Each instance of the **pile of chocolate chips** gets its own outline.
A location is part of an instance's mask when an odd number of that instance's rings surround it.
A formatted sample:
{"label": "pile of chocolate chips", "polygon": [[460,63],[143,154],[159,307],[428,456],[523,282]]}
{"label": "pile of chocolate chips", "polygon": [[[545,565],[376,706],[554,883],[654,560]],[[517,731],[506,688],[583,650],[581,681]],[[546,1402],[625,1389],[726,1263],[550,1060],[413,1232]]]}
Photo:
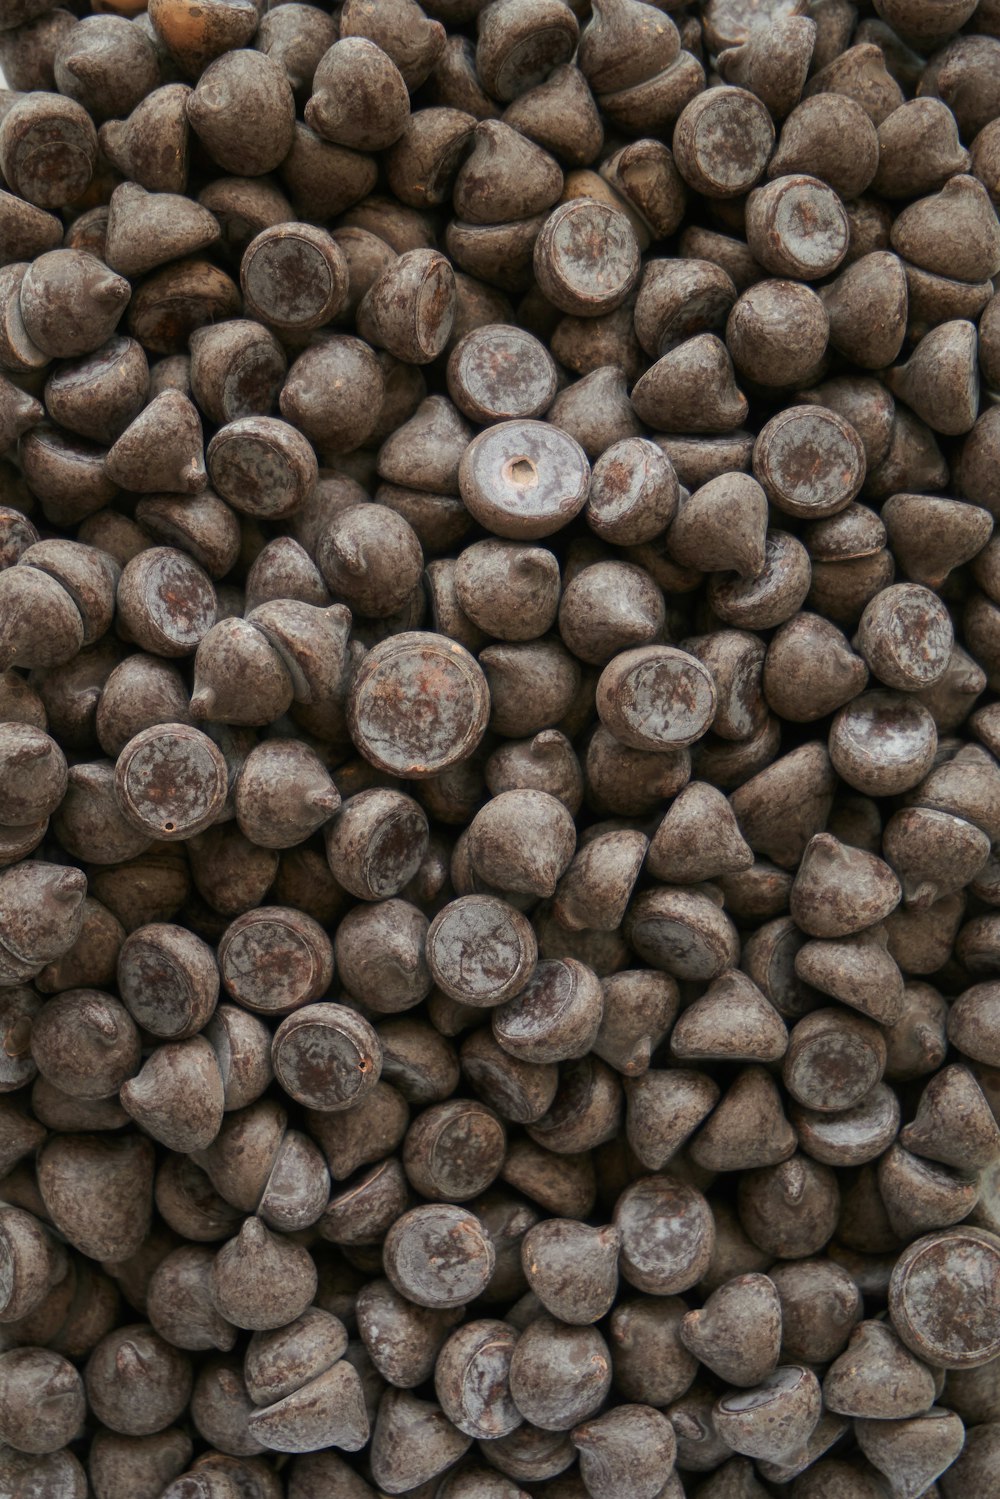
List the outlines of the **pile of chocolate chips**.
{"label": "pile of chocolate chips", "polygon": [[0,1497],[18,1499],[985,1499],[1000,1486],[1000,851],[1000,292],[1000,0],[350,0],[330,5],[203,0],[0,1],[0,1060]]}

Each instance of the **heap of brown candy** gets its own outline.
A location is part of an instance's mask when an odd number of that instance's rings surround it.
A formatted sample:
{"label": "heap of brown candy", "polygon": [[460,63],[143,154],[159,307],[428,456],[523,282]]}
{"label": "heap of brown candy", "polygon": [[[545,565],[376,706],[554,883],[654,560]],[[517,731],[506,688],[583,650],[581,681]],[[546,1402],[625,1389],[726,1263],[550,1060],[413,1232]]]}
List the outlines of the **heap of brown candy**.
{"label": "heap of brown candy", "polygon": [[148,0],[0,0],[0,859],[0,1497],[19,1499],[988,1499],[1000,1486],[1000,617],[1000,18],[1000,0],[396,0]]}

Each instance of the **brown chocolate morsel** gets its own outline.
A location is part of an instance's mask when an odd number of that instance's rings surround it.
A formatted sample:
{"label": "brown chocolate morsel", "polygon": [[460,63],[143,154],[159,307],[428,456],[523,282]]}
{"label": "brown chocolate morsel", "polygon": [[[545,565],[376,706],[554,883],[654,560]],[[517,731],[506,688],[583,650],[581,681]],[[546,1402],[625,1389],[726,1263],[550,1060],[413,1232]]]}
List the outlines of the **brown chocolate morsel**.
{"label": "brown chocolate morsel", "polygon": [[775,1265],[769,1273],[779,1295],[782,1324],[782,1349],[784,1358],[806,1362],[827,1362],[843,1352],[853,1327],[862,1314],[862,1299],[857,1285],[845,1269],[830,1259],[792,1261]]}
{"label": "brown chocolate morsel", "polygon": [[707,730],[716,709],[716,695],[710,674],[695,657],[672,647],[652,645],[621,652],[604,668],[597,688],[597,707],[603,724],[623,743],[633,749],[662,751],[691,744]]}
{"label": "brown chocolate morsel", "polygon": [[449,494],[457,493],[459,461],[472,435],[472,429],[447,397],[434,395],[421,402],[415,413],[386,439],[378,453],[378,472],[380,477],[393,485]]}
{"label": "brown chocolate morsel", "polygon": [[824,1400],[828,1408],[842,1414],[865,1419],[900,1419],[916,1415],[930,1408],[936,1398],[933,1371],[911,1355],[887,1323],[865,1320],[854,1328],[848,1348],[828,1370],[823,1383]]}
{"label": "brown chocolate morsel", "polygon": [[410,1388],[423,1383],[433,1374],[437,1354],[449,1331],[461,1317],[462,1308],[449,1310],[434,1310],[415,1305],[399,1294],[386,1279],[369,1280],[360,1290],[357,1299],[358,1329],[366,1350],[379,1373],[397,1388]]}
{"label": "brown chocolate morsel", "polygon": [[770,1063],[783,1057],[788,1044],[787,1031],[778,1013],[753,982],[735,967],[713,979],[705,993],[686,1008],[676,1023],[671,1036],[671,1050],[674,1056],[684,1062],[716,1060]]}
{"label": "brown chocolate morsel", "polygon": [[799,99],[811,62],[817,34],[817,22],[792,10],[772,7],[758,18],[765,24],[750,23],[738,40],[725,39],[717,59],[719,73],[727,83],[743,87],[761,99],[775,120],[786,116]]}
{"label": "brown chocolate morsel", "polygon": [[627,1112],[626,1129],[629,1146],[645,1168],[655,1171],[662,1169],[713,1108],[719,1097],[718,1087],[704,1074],[673,1067],[665,1070],[649,1069],[638,1076],[627,1078],[625,1085]]}
{"label": "brown chocolate morsel", "polygon": [[235,1345],[236,1332],[215,1309],[211,1299],[210,1275],[214,1254],[208,1247],[185,1245],[171,1252],[157,1267],[150,1280],[147,1297],[147,1314],[156,1333],[173,1347],[196,1351],[211,1349],[227,1352]]}
{"label": "brown chocolate morsel", "polygon": [[768,1072],[760,1066],[746,1068],[739,1073],[689,1146],[690,1160],[705,1171],[747,1170],[778,1164],[794,1153],[797,1142],[796,1133],[785,1116],[778,1088]]}
{"label": "brown chocolate morsel", "polygon": [[318,922],[304,913],[283,908],[263,906],[237,917],[226,929],[219,943],[218,962],[224,989],[238,1003],[260,1014],[283,1014],[320,997],[329,986],[333,971],[332,942]]}
{"label": "brown chocolate morsel", "polygon": [[138,1071],[141,1053],[139,1034],[127,1010],[119,1001],[96,990],[69,989],[49,1001],[30,1027],[32,1055],[43,1077],[72,1097],[101,1098],[115,1094],[121,1085]]}
{"label": "brown chocolate morsel", "polygon": [[619,928],[649,846],[646,836],[636,830],[624,829],[595,837],[577,852],[557,888],[553,911],[558,920],[572,929],[612,931]]}
{"label": "brown chocolate morsel", "polygon": [[507,741],[501,744],[488,759],[484,768],[484,777],[491,794],[496,795],[504,791],[526,787],[546,791],[560,799],[574,815],[579,810],[583,791],[583,776],[577,756],[565,734],[556,729],[546,729],[523,741]]}
{"label": "brown chocolate morsel", "polygon": [[753,468],[769,499],[783,512],[809,521],[842,511],[860,491],[865,475],[865,454],[859,434],[843,418],[821,406],[794,406],[772,418],[759,434],[753,450]]}
{"label": "brown chocolate morsel", "polygon": [[306,746],[291,740],[273,740],[251,751],[240,771],[236,792],[236,816],[241,829],[251,842],[263,847],[282,848],[300,843],[325,822],[340,806],[339,793],[317,755]]}
{"label": "brown chocolate morsel", "polygon": [[248,416],[230,422],[218,430],[207,447],[206,458],[211,482],[217,493],[241,514],[271,520],[282,519],[292,514],[306,503],[316,485],[318,469],[315,453],[305,437],[288,423],[269,416]]}
{"label": "brown chocolate morsel", "polygon": [[65,758],[55,741],[40,729],[26,723],[5,722],[0,733],[0,773],[3,779],[0,794],[0,821],[6,827],[44,821],[58,806],[65,794],[68,780]]}
{"label": "brown chocolate morsel", "polygon": [[969,167],[972,174],[982,182],[994,204],[1000,195],[1000,163],[997,147],[1000,134],[993,120],[982,128],[971,142]]}
{"label": "brown chocolate morsel", "polygon": [[604,540],[621,545],[635,545],[658,536],[673,518],[677,508],[678,486],[670,461],[655,445],[642,438],[625,438],[606,449],[594,465],[586,511],[587,524]]}
{"label": "brown chocolate morsel", "polygon": [[544,1063],[582,1056],[590,1049],[599,1029],[603,1005],[602,991],[596,975],[581,962],[569,957],[563,960],[547,959],[537,964],[529,980],[520,991],[494,1010],[492,1023],[495,1038],[513,1057],[532,1062]]}
{"label": "brown chocolate morsel", "polygon": [[385,149],[398,139],[409,116],[409,100],[405,82],[392,58],[373,40],[360,36],[341,36],[322,56],[313,76],[311,96],[306,106],[305,121],[325,139],[341,145],[368,151]]}
{"label": "brown chocolate morsel", "polygon": [[776,1288],[766,1275],[748,1274],[733,1279],[713,1292],[702,1308],[688,1313],[681,1322],[680,1335],[685,1345],[719,1377],[729,1384],[745,1386],[760,1384],[777,1365],[781,1343],[781,1310]]}
{"label": "brown chocolate morsel", "polygon": [[96,129],[86,112],[77,102],[46,91],[17,98],[6,112],[0,132],[0,169],[10,188],[38,208],[53,209],[79,201],[89,188],[96,165],[98,153]]}
{"label": "brown chocolate morsel", "polygon": [[[486,680],[471,656],[460,645],[414,631],[394,636],[370,650],[352,684],[348,713],[352,738],[372,764],[393,773],[426,778],[467,757],[484,733],[490,703]],[[392,708],[407,715],[404,721],[393,711],[387,716],[388,694],[393,694]]]}
{"label": "brown chocolate morsel", "polygon": [[815,377],[829,339],[829,317],[821,300],[815,292],[798,282],[785,280],[764,280],[745,290],[732,308],[726,326],[726,343],[736,369],[741,376],[767,386],[799,385]]}
{"label": "brown chocolate morsel", "polygon": [[86,1407],[81,1376],[67,1360],[54,1352],[39,1348],[11,1349],[0,1356],[0,1432],[5,1443],[20,1453],[54,1453],[79,1434]]}
{"label": "brown chocolate morsel", "polygon": [[764,492],[755,479],[741,473],[725,473],[709,480],[684,499],[667,535],[666,546],[671,559],[682,566],[699,571],[736,572],[741,579],[755,579],[763,572],[766,563],[767,503]]}
{"label": "brown chocolate morsel", "polygon": [[408,364],[422,365],[431,361],[441,353],[448,342],[455,314],[456,296],[453,271],[447,259],[436,250],[415,249],[401,255],[387,267],[366,293],[358,309],[357,328],[360,337]]}
{"label": "brown chocolate morsel", "polygon": [[139,493],[173,493],[192,495],[206,487],[201,423],[196,408],[187,396],[176,390],[165,390],[151,401],[117,439],[104,460],[105,473],[117,484]]}
{"label": "brown chocolate morsel", "polygon": [[466,1202],[490,1186],[501,1168],[507,1143],[504,1127],[491,1109],[467,1099],[452,1099],[423,1110],[409,1127],[403,1147],[403,1161],[409,1180],[422,1197],[444,1202]]}
{"label": "brown chocolate morsel", "polygon": [[516,0],[505,6],[501,15],[484,17],[479,27],[476,55],[476,67],[485,90],[493,97],[506,103],[540,82],[556,66],[569,60],[576,48],[579,30],[575,16],[555,0],[546,0],[534,6],[524,0]]}
{"label": "brown chocolate morsel", "polygon": [[862,659],[852,651],[844,634],[830,622],[817,614],[801,612],[781,626],[770,642],[764,666],[763,687],[769,706],[784,718],[794,722],[810,722],[826,715],[858,695],[868,683],[867,669]]}
{"label": "brown chocolate morsel", "polygon": [[549,1213],[561,1216],[586,1215],[593,1209],[597,1188],[594,1164],[590,1153],[570,1155],[553,1153],[528,1138],[512,1142],[501,1174],[502,1179],[538,1204]]}
{"label": "brown chocolate morsel", "polygon": [[807,1443],[817,1424],[822,1407],[820,1388],[815,1375],[805,1366],[788,1365],[777,1368],[755,1388],[726,1394],[716,1401],[713,1412],[716,1429],[729,1445],[773,1466],[797,1468]]}
{"label": "brown chocolate morsel", "polygon": [[880,1021],[891,1025],[899,1016],[902,1002],[903,978],[888,948],[888,933],[883,924],[849,936],[807,942],[795,956],[795,968],[798,975],[814,987]]}
{"label": "brown chocolate morsel", "polygon": [[223,1080],[214,1050],[205,1038],[196,1036],[178,1043],[168,1043],[156,1049],[135,1077],[123,1084],[120,1097],[123,1107],[156,1140],[174,1150],[181,1151],[204,1149],[214,1141],[222,1124],[224,1101]]}
{"label": "brown chocolate morsel", "polygon": [[193,933],[178,926],[155,924],[135,930],[123,943],[118,957],[117,980],[121,997],[138,1023],[156,1036],[178,1040],[194,1034],[201,1029],[212,1015],[218,994],[219,981],[214,955],[209,947]]}
{"label": "brown chocolate morsel", "polygon": [[49,251],[34,261],[25,272],[20,289],[20,308],[26,332],[34,345],[49,357],[75,358],[99,348],[111,335],[129,300],[130,290],[127,281],[115,274],[96,257],[82,250],[60,250]]}
{"label": "brown chocolate morsel", "polygon": [[368,504],[345,507],[335,514],[320,535],[317,544],[317,560],[324,578],[332,593],[343,600],[355,611],[370,618],[384,618],[400,610],[420,582],[423,558],[418,538],[409,523],[395,511],[382,505]]}
{"label": "brown chocolate morsel", "polygon": [[562,311],[575,316],[598,316],[613,310],[625,300],[638,278],[640,266],[639,244],[626,216],[609,205],[589,198],[573,198],[554,209],[545,221],[534,244],[533,257],[536,278],[545,297]]}
{"label": "brown chocolate morsel", "polygon": [[[262,1444],[249,1434],[248,1423],[253,1407],[242,1374],[240,1360],[235,1356],[210,1359],[202,1364],[196,1377],[191,1402],[191,1422],[199,1436],[217,1450],[236,1456],[252,1456],[264,1450]],[[233,1488],[224,1475],[217,1475],[210,1470],[204,1484],[200,1482],[196,1492],[199,1499],[207,1492],[209,1499],[216,1499],[219,1489],[216,1478],[223,1484],[222,1494],[227,1499]],[[182,1478],[178,1483],[186,1484],[188,1479]]]}
{"label": "brown chocolate morsel", "polygon": [[[36,1076],[37,1067],[31,1054],[31,1026],[43,1002],[32,988],[5,985],[0,996],[0,1026],[3,1031],[3,1048],[0,1053],[0,1092],[13,1093]],[[10,1167],[21,1152],[21,1115],[14,1113],[10,1115],[10,1149],[14,1152]],[[0,1160],[7,1159],[0,1154]]]}
{"label": "brown chocolate morsel", "polygon": [[[36,255],[56,248],[62,241],[62,231],[57,232],[55,215],[48,213],[10,192],[4,192],[0,198],[0,223],[3,227],[3,255],[6,263],[29,261]],[[0,36],[0,49],[4,40]]]}
{"label": "brown chocolate morsel", "polygon": [[405,1212],[388,1231],[383,1250],[386,1273],[398,1292],[420,1306],[443,1309],[465,1305],[484,1289],[493,1271],[495,1254],[489,1234],[478,1218],[466,1209],[451,1204],[426,1204]]}
{"label": "brown chocolate morsel", "polygon": [[[890,1314],[897,1333],[914,1353],[939,1368],[966,1369],[988,1362],[995,1354],[998,1339],[995,1310],[995,1282],[1000,1244],[995,1235],[978,1228],[963,1226],[921,1237],[904,1250],[895,1266],[889,1288]],[[975,1300],[971,1290],[980,1284],[986,1288],[985,1298]]]}
{"label": "brown chocolate morsel", "polygon": [[377,1081],[381,1067],[381,1049],[376,1032],[360,1015],[344,1006],[329,1004],[308,1004],[283,1020],[275,1035],[272,1050],[274,1071],[286,1092],[298,1102],[320,1111],[339,1110],[356,1106]]}
{"label": "brown chocolate morsel", "polygon": [[886,1073],[891,1079],[907,1080],[936,1070],[944,1060],[947,1048],[946,1029],[947,1009],[941,995],[928,984],[913,981],[904,988],[903,1011],[894,1026],[886,1028],[887,1054]]}
{"label": "brown chocolate morsel", "polygon": [[735,383],[730,355],[722,341],[713,333],[700,333],[666,352],[636,383],[631,398],[636,414],[651,426],[666,432],[720,433],[740,426],[748,411],[746,399]]}
{"label": "brown chocolate morsel", "polygon": [[680,793],[671,805],[652,838],[647,858],[648,872],[660,880],[691,885],[748,867],[752,862],[751,851],[741,835],[732,810],[721,791],[702,782],[691,782]]}
{"label": "brown chocolate morsel", "polygon": [[192,1378],[190,1360],[160,1337],[151,1327],[139,1324],[117,1329],[103,1338],[91,1355],[85,1373],[87,1396],[94,1413],[109,1428],[131,1436],[145,1436],[169,1426],[184,1411],[190,1394]]}
{"label": "brown chocolate morsel", "polygon": [[604,1012],[596,1040],[592,1048],[596,1054],[626,1076],[636,1076],[644,1072],[656,1047],[669,1030],[677,1010],[678,998],[676,982],[667,975],[644,969],[631,969],[603,978]]}
{"label": "brown chocolate morsel", "polygon": [[645,1297],[621,1301],[612,1313],[609,1322],[609,1344],[612,1354],[615,1385],[625,1398],[657,1405],[666,1405],[684,1393],[690,1384],[697,1368],[697,1362],[684,1346],[679,1338],[679,1324],[688,1309],[680,1297]]}
{"label": "brown chocolate morsel", "polygon": [[218,817],[227,793],[228,781],[225,760],[209,736],[183,724],[164,724],[142,730],[126,744],[119,755],[115,771],[115,795],[124,816],[138,830],[167,842],[187,838],[205,829]]}
{"label": "brown chocolate morsel", "polygon": [[604,0],[593,8],[593,14],[580,39],[579,64],[592,88],[599,93],[612,91],[640,83],[671,64],[676,59],[680,46],[680,38],[675,25],[661,14],[646,17],[631,0]]}
{"label": "brown chocolate morsel", "polygon": [[284,69],[268,55],[251,50],[235,49],[215,58],[203,71],[185,106],[189,123],[217,165],[225,171],[256,176],[274,169],[282,162],[292,144],[294,121],[294,98]]}
{"label": "brown chocolate morsel", "polygon": [[293,12],[283,18],[269,12],[261,17],[255,40],[256,48],[273,57],[284,67],[297,98],[309,94],[317,65],[337,39],[338,30],[332,18],[310,5],[305,11]]}
{"label": "brown chocolate morsel", "polygon": [[192,390],[199,406],[211,420],[221,424],[248,416],[271,414],[287,367],[285,356],[275,337],[258,322],[239,319],[194,330],[190,338]]}
{"label": "brown chocolate morsel", "polygon": [[818,1253],[828,1241],[835,1227],[839,1206],[839,1191],[835,1175],[831,1169],[802,1155],[795,1155],[782,1163],[744,1174],[739,1183],[739,1213],[744,1229],[758,1246],[777,1256],[790,1259],[805,1258]]}
{"label": "brown chocolate morsel", "polygon": [[[473,126],[469,152],[458,171],[452,195],[454,210],[458,218],[468,223],[499,223],[527,217],[549,209],[558,201],[563,185],[562,172],[553,158],[525,135],[499,120],[486,119]],[[466,132],[474,123],[468,118]]]}
{"label": "brown chocolate morsel", "polygon": [[986,834],[965,819],[927,808],[909,808],[896,813],[885,826],[885,855],[900,876],[905,903],[923,911],[944,896],[964,888],[983,868],[988,855]]}
{"label": "brown chocolate morsel", "polygon": [[233,1325],[253,1330],[282,1327],[301,1314],[313,1299],[317,1282],[316,1268],[307,1250],[289,1240],[271,1233],[259,1218],[251,1217],[246,1220],[239,1234],[219,1250],[212,1268],[212,1292],[217,1309]]}
{"label": "brown chocolate morsel", "polygon": [[[766,107],[755,95],[743,89],[724,86],[698,95],[683,109],[675,125],[672,144],[675,161],[682,176],[691,187],[712,198],[729,198],[748,192],[763,174],[774,142],[774,128]],[[742,141],[739,153],[733,153],[725,142],[737,137]]]}
{"label": "brown chocolate morsel", "polygon": [[152,1209],[153,1151],[149,1141],[134,1133],[121,1136],[60,1134],[49,1138],[38,1158],[38,1183],[47,1212],[60,1233],[77,1249],[95,1259],[125,1259],[137,1251],[147,1237]]}
{"label": "brown chocolate morsel", "polygon": [[481,1097],[505,1120],[518,1123],[532,1123],[543,1118],[550,1108],[556,1093],[559,1078],[555,1063],[534,1063],[513,1057],[501,1047],[488,1028],[482,1026],[463,1041],[460,1052],[461,1065],[465,1074]]}
{"label": "brown chocolate morsel", "polygon": [[535,1141],[561,1153],[576,1154],[596,1147],[614,1138],[619,1129],[623,1110],[623,1097],[617,1074],[599,1060],[589,1056],[564,1063],[561,1069],[558,1088],[548,1112],[528,1127],[528,1134]]}
{"label": "brown chocolate morsel", "polygon": [[530,1324],[516,1344],[510,1365],[510,1390],[517,1408],[526,1419],[546,1430],[568,1430],[597,1410],[608,1393],[611,1381],[611,1360],[605,1342],[595,1328],[570,1326],[542,1316]]}
{"label": "brown chocolate morsel", "polygon": [[374,787],[348,799],[327,827],[325,837],[328,863],[338,883],[359,899],[375,900],[397,895],[415,874],[427,849],[428,831],[427,819],[419,805],[401,792],[381,787]]}
{"label": "brown chocolate morsel", "polygon": [[448,903],[435,918],[427,934],[427,962],[435,982],[449,997],[467,1005],[490,1008],[500,1004],[522,989],[536,962],[537,947],[533,930],[525,917],[511,906],[492,896],[468,895]]}
{"label": "brown chocolate morsel", "polygon": [[981,585],[993,554],[988,547],[991,524],[989,513],[973,505],[932,496],[897,494],[888,499],[882,509],[882,516],[898,563],[912,581],[934,589],[939,588],[952,569],[975,557],[986,548],[981,566],[974,567],[973,571]]}
{"label": "brown chocolate morsel", "polygon": [[989,198],[981,183],[973,177],[960,175],[950,178],[938,194],[922,198],[904,209],[893,224],[892,237],[893,248],[907,260],[926,270],[959,280],[977,282],[992,275],[1000,260],[1000,239]]}
{"label": "brown chocolate morsel", "polygon": [[[128,1437],[103,1429],[95,1432],[88,1457],[88,1468],[94,1491],[110,1499],[122,1499],[125,1494],[132,1493],[139,1499],[161,1491],[183,1472],[192,1455],[193,1447],[190,1437],[178,1428],[173,1427],[146,1437]],[[66,1490],[66,1499],[70,1499],[71,1490]]]}
{"label": "brown chocolate morsel", "polygon": [[949,177],[968,170],[970,156],[961,146],[955,117],[940,100],[932,98],[919,98],[905,102],[883,120],[878,127],[879,157],[873,187],[881,196],[893,198],[913,198],[940,188]]}
{"label": "brown chocolate morsel", "polygon": [[965,1433],[961,1419],[951,1411],[937,1408],[918,1416],[894,1421],[859,1421],[855,1428],[859,1443],[869,1460],[884,1474],[891,1474],[893,1489],[901,1496],[912,1496],[927,1492],[934,1479],[951,1466],[962,1449]]}
{"label": "brown chocolate morsel", "polygon": [[412,1008],[427,996],[433,985],[424,954],[428,920],[418,908],[403,900],[391,899],[375,905],[357,906],[342,919],[336,935],[336,958],[341,980],[353,998],[382,1014],[393,1014]]}
{"label": "brown chocolate morsel", "polygon": [[783,1067],[783,1079],[788,1090],[799,1103],[813,1110],[835,1112],[855,1106],[879,1080],[886,1065],[886,1044],[880,1032],[870,1022],[840,1009],[815,1010],[795,1025]]}
{"label": "brown chocolate morsel", "polygon": [[819,279],[835,270],[847,254],[849,227],[839,196],[819,178],[801,174],[777,176],[765,186],[754,189],[747,200],[746,213],[747,242],[756,260],[773,275],[807,279]]}
{"label": "brown chocolate morsel", "polygon": [[[280,600],[290,599],[316,607],[329,607],[330,596],[319,570],[314,561],[296,539],[290,536],[280,536],[266,543],[256,557],[247,574],[245,593],[248,614],[262,604]],[[239,522],[235,523],[239,534]]]}
{"label": "brown chocolate morsel", "polygon": [[724,269],[707,260],[691,259],[667,260],[651,260],[646,264],[635,305],[635,329],[644,350],[651,357],[659,357],[689,337],[702,332],[720,330],[735,300],[736,288]]}
{"label": "brown chocolate morsel", "polygon": [[[585,1476],[587,1491],[600,1499],[610,1499],[616,1492],[638,1499],[650,1493],[663,1476],[664,1468],[672,1464],[677,1449],[673,1428],[665,1414],[643,1405],[622,1405],[591,1420],[571,1433],[573,1442],[580,1452],[581,1474]],[[635,1461],[637,1449],[643,1456],[639,1462]]]}
{"label": "brown chocolate morsel", "polygon": [[800,173],[813,176],[828,184],[843,198],[856,198],[872,183],[879,161],[879,143],[874,124],[862,106],[850,97],[826,92],[804,100],[794,108],[783,125],[780,139],[766,171],[770,178]]}
{"label": "brown chocolate morsel", "polygon": [[836,782],[825,748],[815,741],[785,755],[733,792],[730,801],[746,840],[755,851],[764,854],[782,867],[792,868],[797,865],[810,838],[826,824]]}
{"label": "brown chocolate morsel", "polygon": [[909,1151],[967,1172],[987,1166],[1000,1148],[996,1122],[985,1097],[971,1072],[961,1065],[953,1064],[939,1071],[928,1083],[920,1097],[914,1121],[905,1127],[900,1136],[901,1144]]}
{"label": "brown chocolate morsel", "polygon": [[73,945],[80,933],[83,919],[83,901],[87,891],[87,880],[81,870],[40,861],[26,860],[0,872],[0,923],[3,935],[0,944],[0,974],[6,987],[30,979],[48,963],[62,956]]}
{"label": "brown chocolate morsel", "polygon": [[[520,94],[508,106],[503,115],[503,121],[572,167],[579,167],[593,163],[600,154],[604,136],[600,115],[586,78],[577,65],[564,63],[552,69],[544,80]],[[481,108],[473,111],[483,117]],[[448,46],[456,46],[453,38]]]}
{"label": "brown chocolate morsel", "polygon": [[480,1319],[467,1324],[450,1335],[441,1350],[435,1368],[435,1391],[445,1414],[461,1432],[470,1437],[491,1440],[507,1435],[521,1424],[522,1418],[510,1395],[509,1368],[518,1333],[506,1323],[488,1319]]}
{"label": "brown chocolate morsel", "polygon": [[706,980],[716,977],[737,962],[738,946],[735,928],[710,895],[697,888],[678,886],[661,886],[637,896],[627,916],[625,931],[630,944],[645,961],[679,978]]}
{"label": "brown chocolate morsel", "polygon": [[154,547],[141,552],[123,569],[117,592],[117,607],[121,621],[136,645],[158,656],[182,656],[190,654],[216,620],[217,600],[213,585],[204,570],[177,548]]}
{"label": "brown chocolate morsel", "polygon": [[879,1161],[877,1171],[878,1187],[891,1227],[899,1237],[908,1239],[922,1232],[951,1225],[968,1216],[979,1197],[979,1186],[976,1178],[963,1175],[937,1163],[932,1163],[909,1152],[897,1140]]}
{"label": "brown chocolate morsel", "polygon": [[[456,1048],[429,1020],[397,1016],[379,1022],[379,1034],[383,1049],[383,1079],[392,1083],[408,1104],[423,1106],[447,1098],[456,1090],[460,1077],[460,1067]],[[398,1112],[392,1114],[393,1132],[401,1140],[405,1130],[405,1123],[399,1128]]]}
{"label": "brown chocolate morsel", "polygon": [[849,847],[828,833],[820,833],[811,840],[804,853],[791,893],[790,908],[794,919],[802,930],[815,937],[841,937],[874,925],[885,918],[898,904],[901,892],[899,883],[886,863],[863,850]]}
{"label": "brown chocolate morsel", "polygon": [[283,416],[300,429],[311,441],[330,454],[352,450],[366,441],[375,429],[384,395],[384,380],[382,368],[374,351],[357,339],[333,336],[307,349],[294,362],[281,390],[280,407]]}
{"label": "brown chocolate morsel", "polygon": [[622,1236],[620,1268],[625,1279],[640,1290],[657,1296],[672,1295],[697,1283],[708,1266],[714,1243],[714,1226],[708,1204],[699,1192],[667,1175],[655,1175],[643,1178],[625,1189],[615,1207],[614,1221]]}
{"label": "brown chocolate morsel", "polygon": [[459,484],[463,500],[473,516],[495,534],[519,540],[533,540],[550,534],[568,523],[585,505],[591,469],[583,450],[573,437],[541,421],[520,420],[499,423],[478,435],[466,448],[459,467]]}
{"label": "brown chocolate morsel", "polygon": [[[236,617],[226,617],[211,626],[197,644],[194,687],[189,706],[190,715],[199,720],[247,726],[273,722],[285,712],[294,699],[296,685],[281,654],[252,622]],[[246,690],[248,681],[253,684],[251,693]]]}
{"label": "brown chocolate morsel", "polygon": [[906,401],[934,430],[950,434],[959,434],[969,431],[974,424],[978,413],[979,393],[979,375],[977,361],[977,341],[974,325],[966,320],[956,319],[941,322],[926,333],[908,362],[887,372],[887,382],[894,395]]}
{"label": "brown chocolate morsel", "polygon": [[837,772],[854,788],[871,795],[897,794],[916,786],[930,768],[937,746],[936,728],[929,711],[905,694],[880,690],[861,693],[836,714],[830,732],[830,758]]}
{"label": "brown chocolate morsel", "polygon": [[156,1206],[164,1222],[177,1233],[198,1243],[213,1243],[234,1233],[240,1225],[241,1211],[230,1204],[213,1187],[204,1171],[187,1156],[168,1155],[156,1175]]}
{"label": "brown chocolate morsel", "polygon": [[[458,1430],[437,1404],[419,1399],[408,1391],[388,1390],[381,1401],[372,1438],[371,1461],[372,1475],[381,1492],[398,1495],[411,1487],[410,1479],[416,1476],[421,1484],[434,1478],[457,1461],[471,1444],[471,1438]],[[402,1458],[404,1451],[407,1455],[405,1467]]]}
{"label": "brown chocolate morsel", "polygon": [[[541,897],[553,896],[559,879],[573,858],[576,839],[572,818],[564,804],[547,793],[526,788],[501,793],[476,814],[468,829],[468,852],[475,874],[494,888]],[[530,830],[530,842],[525,842],[525,828]]]}
{"label": "brown chocolate morsel", "polygon": [[179,670],[170,663],[152,655],[132,654],[115,667],[106,680],[97,707],[95,726],[102,750],[114,758],[134,735],[157,722],[185,722],[187,709],[187,689]]}

